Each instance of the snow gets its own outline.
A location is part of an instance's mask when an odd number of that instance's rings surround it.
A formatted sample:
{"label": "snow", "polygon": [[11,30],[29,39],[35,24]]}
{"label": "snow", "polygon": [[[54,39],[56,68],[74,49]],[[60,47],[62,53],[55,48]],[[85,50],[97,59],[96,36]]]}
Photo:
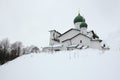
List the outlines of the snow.
{"label": "snow", "polygon": [[[12,42],[17,41],[22,41],[24,44],[29,45],[33,44],[39,46],[45,46],[48,44],[49,36],[48,30],[53,29],[60,30],[58,31],[63,32],[67,30],[71,27],[73,26],[74,28],[73,20],[77,14],[78,8],[80,8],[81,12],[80,12],[85,18],[89,26],[88,29],[93,29],[103,39],[106,38],[107,35],[113,31],[118,29],[120,24],[120,22],[119,24],[120,18],[119,19],[120,13],[119,8],[120,1],[116,0],[103,0],[91,0],[93,1],[87,0],[69,0],[71,1],[63,0],[43,0],[45,1],[39,0],[5,0],[1,0],[0,3],[0,12],[1,10],[0,17],[0,27],[1,25],[0,38],[2,39],[6,37],[8,37]],[[120,30],[118,31],[113,33],[109,35],[107,40],[106,41],[107,45],[110,47],[110,51],[101,51],[94,49],[88,49],[69,51],[63,51],[55,53],[42,53],[38,54],[34,53],[22,56],[1,66],[0,67],[0,80],[120,80],[120,36]],[[27,40],[26,38],[27,35]]]}
{"label": "snow", "polygon": [[116,30],[118,31],[113,32],[110,34],[109,35],[105,43],[107,43],[107,45],[109,45],[112,50],[120,50],[120,36],[119,38],[120,34],[120,29]]}
{"label": "snow", "polygon": [[103,52],[95,49],[85,49],[83,50],[64,51],[63,51],[55,53],[44,53],[36,54],[34,53],[27,55],[22,56],[1,66],[0,67],[0,80],[120,80],[120,51],[111,51],[113,50]]}

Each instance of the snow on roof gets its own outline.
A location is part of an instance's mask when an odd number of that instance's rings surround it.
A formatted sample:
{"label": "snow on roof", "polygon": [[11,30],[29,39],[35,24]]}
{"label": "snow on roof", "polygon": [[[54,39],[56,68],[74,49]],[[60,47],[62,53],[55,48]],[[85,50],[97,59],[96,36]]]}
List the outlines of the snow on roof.
{"label": "snow on roof", "polygon": [[67,39],[61,42],[67,42],[65,41],[71,40],[80,35],[82,35],[90,39],[92,39],[90,37],[81,33],[78,33],[78,34],[69,39]]}
{"label": "snow on roof", "polygon": [[90,37],[81,33],[78,33],[78,34],[69,39],[67,39],[61,42],[67,42],[65,41],[71,40],[80,35],[82,35],[88,38],[92,41],[97,41],[102,42],[102,40],[98,39],[93,39]]}
{"label": "snow on roof", "polygon": [[55,31],[57,33],[61,35],[61,33],[55,30],[50,30],[49,32]]}
{"label": "snow on roof", "polygon": [[60,37],[61,37],[72,30],[80,31],[80,30],[72,28],[70,29],[59,36]]}
{"label": "snow on roof", "polygon": [[61,44],[56,44],[54,45],[50,45],[45,48],[50,47],[61,47],[63,45]]}
{"label": "snow on roof", "polygon": [[67,47],[77,47],[77,45],[70,45]]}

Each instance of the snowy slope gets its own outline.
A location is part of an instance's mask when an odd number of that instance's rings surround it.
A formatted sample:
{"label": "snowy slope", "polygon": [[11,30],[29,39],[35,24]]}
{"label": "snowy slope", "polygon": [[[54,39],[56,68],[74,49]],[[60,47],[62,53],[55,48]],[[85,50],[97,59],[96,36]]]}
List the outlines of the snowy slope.
{"label": "snowy slope", "polygon": [[103,53],[102,51],[91,49],[85,49],[87,50],[83,50],[79,51],[78,50],[70,51],[64,51],[56,53],[50,54],[51,53],[31,54],[22,56],[12,61],[7,63],[4,65],[0,67],[0,80],[120,80],[120,52],[118,51],[107,51]]}

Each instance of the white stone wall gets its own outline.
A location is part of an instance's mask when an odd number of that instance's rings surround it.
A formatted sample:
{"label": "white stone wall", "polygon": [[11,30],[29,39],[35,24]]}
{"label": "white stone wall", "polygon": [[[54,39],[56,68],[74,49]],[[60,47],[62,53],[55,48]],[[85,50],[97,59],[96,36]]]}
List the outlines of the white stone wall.
{"label": "white stone wall", "polygon": [[90,47],[93,48],[97,49],[101,49],[101,43],[98,41],[91,41]]}
{"label": "white stone wall", "polygon": [[87,35],[87,36],[92,37],[93,35],[92,31],[91,33],[90,31]]}
{"label": "white stone wall", "polygon": [[[74,45],[78,44],[88,46],[90,45],[90,39],[82,35],[80,35],[71,40],[72,44]],[[80,39],[82,42],[83,43],[80,43]]]}
{"label": "white stone wall", "polygon": [[52,40],[50,40],[49,45],[56,45],[61,44],[59,42]]}
{"label": "white stone wall", "polygon": [[67,33],[64,35],[63,35],[59,38],[60,42],[65,41],[63,40],[69,39],[73,37],[79,33],[80,33],[80,31],[72,30],[71,31]]}
{"label": "white stone wall", "polygon": [[56,38],[61,35],[55,32],[55,38]]}
{"label": "white stone wall", "polygon": [[62,43],[64,47],[66,47],[71,45],[71,41],[69,40],[67,41],[66,41]]}
{"label": "white stone wall", "polygon": [[79,30],[81,30],[81,33],[87,35],[87,28],[85,27],[83,27]]}
{"label": "white stone wall", "polygon": [[79,29],[80,31],[80,26],[81,22],[78,22],[74,24],[76,29]]}
{"label": "white stone wall", "polygon": [[51,39],[57,38],[57,37],[61,35],[59,34],[53,30],[54,31],[50,31],[50,38],[49,45],[52,45],[59,44],[59,42],[57,42]]}
{"label": "white stone wall", "polygon": [[50,37],[51,39],[56,38],[61,35],[59,34],[53,30],[54,31],[50,31]]}

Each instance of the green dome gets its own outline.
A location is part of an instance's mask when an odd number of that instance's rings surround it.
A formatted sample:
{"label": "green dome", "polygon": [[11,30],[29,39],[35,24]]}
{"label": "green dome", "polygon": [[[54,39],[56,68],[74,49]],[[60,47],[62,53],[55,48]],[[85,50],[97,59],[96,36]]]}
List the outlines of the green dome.
{"label": "green dome", "polygon": [[87,23],[83,22],[80,24],[80,28],[85,27],[87,28],[88,24],[87,26]]}
{"label": "green dome", "polygon": [[85,20],[79,13],[78,16],[76,16],[74,20],[74,24],[77,22],[85,22]]}

